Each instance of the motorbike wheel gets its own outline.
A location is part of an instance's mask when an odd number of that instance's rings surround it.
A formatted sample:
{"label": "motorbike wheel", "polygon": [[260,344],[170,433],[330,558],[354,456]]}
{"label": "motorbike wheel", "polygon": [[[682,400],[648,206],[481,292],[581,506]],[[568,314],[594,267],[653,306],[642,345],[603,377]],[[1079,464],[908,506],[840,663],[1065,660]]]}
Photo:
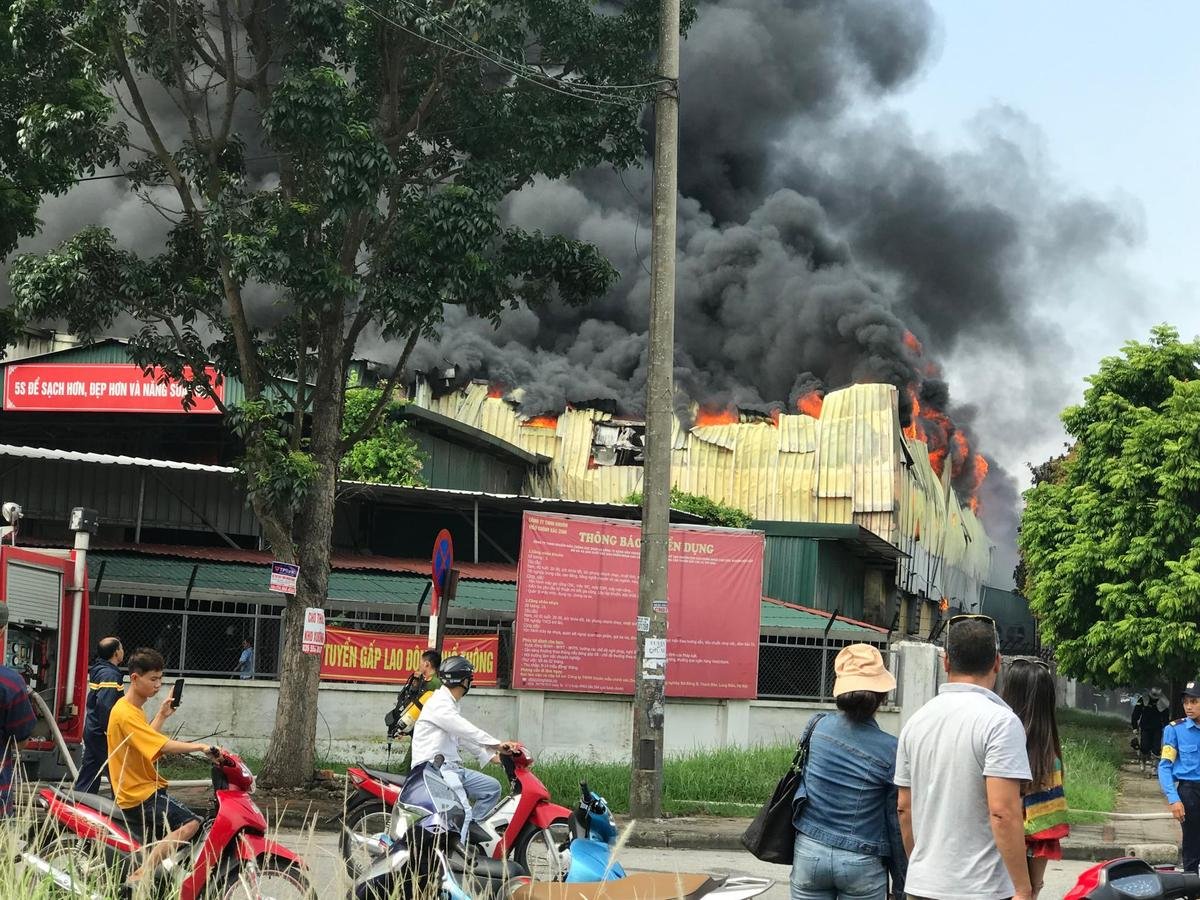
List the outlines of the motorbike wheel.
{"label": "motorbike wheel", "polygon": [[390,812],[377,801],[371,801],[356,808],[349,813],[344,823],[344,828],[339,837],[339,847],[347,872],[351,880],[356,880],[373,863],[373,857],[350,836],[363,837],[388,832],[390,817]]}
{"label": "motorbike wheel", "polygon": [[546,881],[564,881],[569,867],[569,852],[570,832],[567,818],[554,819],[549,828],[538,828],[528,825],[521,832],[514,847],[513,857],[516,862],[527,870],[535,882]]}
{"label": "motorbike wheel", "polygon": [[214,900],[260,900],[265,897],[274,900],[317,900],[318,896],[307,871],[285,860],[268,858],[250,870],[235,865],[223,876],[219,889],[205,897]]}
{"label": "motorbike wheel", "polygon": [[116,867],[111,864],[115,861],[99,845],[70,834],[63,834],[52,837],[40,848],[38,855],[47,863],[68,875],[89,893],[96,892],[105,893],[107,888],[118,886],[127,875],[125,861],[122,857]]}

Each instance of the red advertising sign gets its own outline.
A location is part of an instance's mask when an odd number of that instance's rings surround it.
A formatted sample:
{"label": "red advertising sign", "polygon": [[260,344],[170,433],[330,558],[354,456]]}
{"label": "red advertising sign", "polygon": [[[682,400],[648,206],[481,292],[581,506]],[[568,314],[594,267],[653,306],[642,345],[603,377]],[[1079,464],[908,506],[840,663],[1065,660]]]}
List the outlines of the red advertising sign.
{"label": "red advertising sign", "polygon": [[[320,678],[331,680],[403,684],[419,666],[422,653],[429,649],[426,636],[372,632],[326,627]],[[445,636],[443,647],[443,657],[462,655],[471,661],[475,668],[474,686],[494,686],[497,682],[499,643],[497,634],[463,636]]]}
{"label": "red advertising sign", "polygon": [[[632,694],[636,658],[637,594],[640,559],[640,523],[621,520],[525,512],[519,566],[513,686],[526,689]],[[764,537],[761,533],[694,526],[672,526],[670,534],[666,641],[647,645],[647,659],[665,660],[667,696],[733,699],[756,697]]]}
{"label": "red advertising sign", "polygon": [[[3,408],[8,411],[140,413],[185,413],[182,402],[186,392],[183,386],[172,380],[159,383],[164,373],[161,367],[146,375],[137,365],[118,363],[70,364],[43,363],[15,364],[5,366]],[[212,414],[221,412],[213,398],[197,393],[188,412]],[[217,371],[211,367],[206,370],[214,385],[213,394],[223,402],[225,395],[224,382],[217,383]]]}

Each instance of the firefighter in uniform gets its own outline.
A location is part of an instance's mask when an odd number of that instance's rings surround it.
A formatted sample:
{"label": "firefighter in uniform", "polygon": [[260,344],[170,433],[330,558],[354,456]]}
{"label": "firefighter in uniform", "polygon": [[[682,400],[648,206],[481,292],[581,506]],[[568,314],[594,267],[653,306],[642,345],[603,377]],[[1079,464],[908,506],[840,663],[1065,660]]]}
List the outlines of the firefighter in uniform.
{"label": "firefighter in uniform", "polygon": [[1183,693],[1184,718],[1173,721],[1164,728],[1161,755],[1158,771],[1159,781],[1172,814],[1182,827],[1182,858],[1184,871],[1195,875],[1200,869],[1200,679],[1186,683]]}
{"label": "firefighter in uniform", "polygon": [[83,740],[84,751],[75,786],[76,791],[95,794],[99,789],[101,776],[108,776],[108,756],[107,733],[111,709],[123,694],[123,675],[119,667],[125,655],[121,640],[108,636],[97,643],[97,659],[90,667]]}

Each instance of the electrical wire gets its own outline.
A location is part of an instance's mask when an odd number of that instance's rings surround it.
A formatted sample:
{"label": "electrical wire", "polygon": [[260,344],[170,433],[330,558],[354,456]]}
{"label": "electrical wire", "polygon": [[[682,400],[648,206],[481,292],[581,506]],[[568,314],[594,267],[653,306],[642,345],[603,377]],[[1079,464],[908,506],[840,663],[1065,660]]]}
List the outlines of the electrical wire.
{"label": "electrical wire", "polygon": [[[460,42],[485,54],[495,61],[502,61],[508,65],[527,70],[533,77],[556,80],[526,63],[510,59],[498,52],[484,46],[448,24],[429,17],[430,11],[421,8],[409,0],[396,0],[416,13],[425,15],[427,20],[445,33],[449,33]],[[605,84],[580,81],[557,82],[575,88],[580,88],[591,91],[606,91],[637,90],[672,84],[671,79],[659,78],[652,81],[634,84]]]}
{"label": "electrical wire", "polygon": [[[459,55],[471,56],[493,64],[515,77],[520,78],[540,87],[569,97],[599,104],[631,108],[642,105],[642,101],[633,98],[623,99],[612,99],[590,89],[578,91],[567,89],[573,86],[573,82],[562,82],[540,73],[531,75],[469,45],[456,47],[443,43],[425,35],[382,13],[367,2],[363,2],[363,8],[383,22],[392,26],[417,39]],[[430,22],[441,30],[440,22]],[[400,0],[403,4],[407,0]]]}

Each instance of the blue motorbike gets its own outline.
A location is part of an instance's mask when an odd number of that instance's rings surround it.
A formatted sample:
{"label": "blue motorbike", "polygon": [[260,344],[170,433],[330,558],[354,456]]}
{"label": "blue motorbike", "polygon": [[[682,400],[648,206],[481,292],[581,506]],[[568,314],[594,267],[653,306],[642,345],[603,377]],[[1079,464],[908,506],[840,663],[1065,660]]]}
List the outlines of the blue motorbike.
{"label": "blue motorbike", "polygon": [[644,872],[628,873],[612,856],[620,837],[605,799],[590,789],[586,782],[581,782],[579,803],[569,819],[572,838],[568,851],[570,863],[565,883],[533,883],[520,886],[513,891],[513,900],[701,900],[748,900],[768,890],[774,883],[769,879],[750,877],[713,877],[708,875],[671,872]]}

